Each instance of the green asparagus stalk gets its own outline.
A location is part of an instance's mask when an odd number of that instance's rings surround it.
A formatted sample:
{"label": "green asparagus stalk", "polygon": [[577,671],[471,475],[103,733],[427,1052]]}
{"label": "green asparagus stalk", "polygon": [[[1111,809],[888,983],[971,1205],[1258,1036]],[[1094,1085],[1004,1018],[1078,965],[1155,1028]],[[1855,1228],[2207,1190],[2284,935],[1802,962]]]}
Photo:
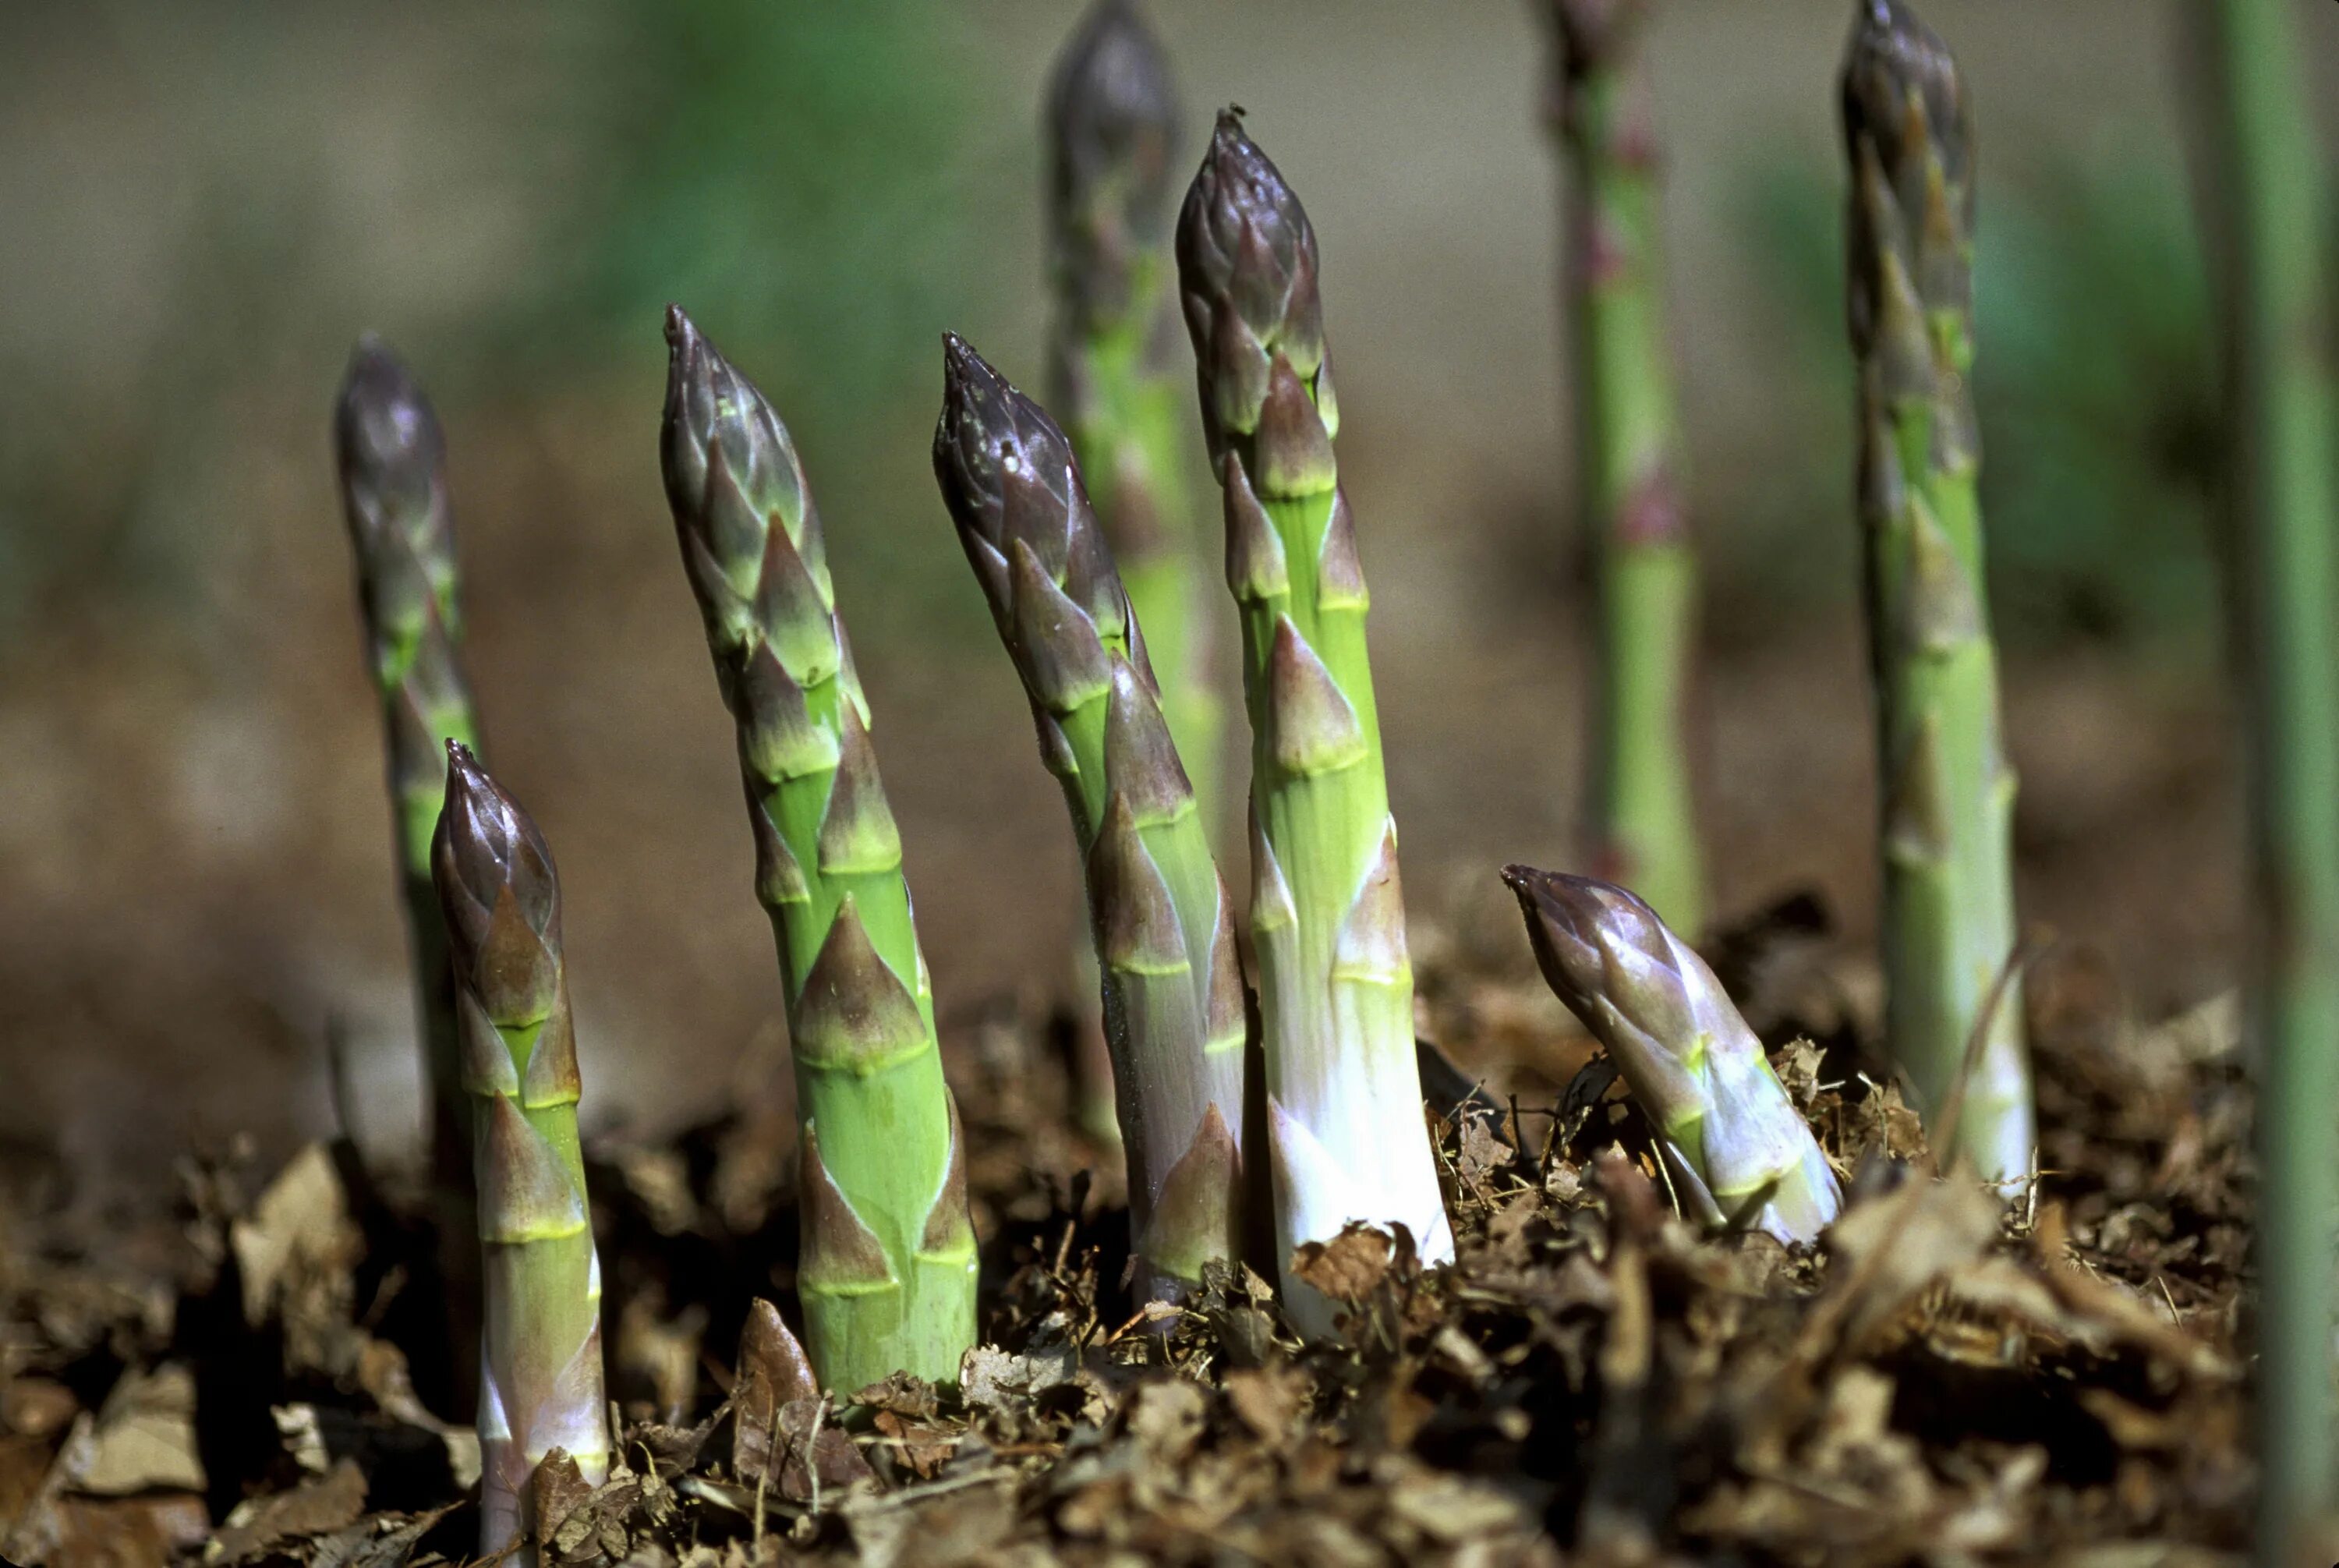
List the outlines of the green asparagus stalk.
{"label": "green asparagus stalk", "polygon": [[385,345],[368,335],[353,352],[337,406],[335,428],[340,486],[354,552],[370,658],[383,705],[388,747],[388,774],[412,964],[425,1045],[431,1170],[440,1191],[467,1191],[470,1158],[445,927],[431,879],[431,844],[446,785],[445,741],[478,745],[472,699],[457,652],[460,637],[454,540],[444,472],[444,443],[439,421],[419,388]]}
{"label": "green asparagus stalk", "polygon": [[[474,1100],[471,1116],[484,1276],[480,1408],[482,1556],[516,1545],[534,1514],[531,1479],[552,1449],[565,1449],[589,1484],[605,1478],[609,1458],[599,1319],[602,1282],[590,1223],[576,1109],[581,1090],[561,945],[559,886],[549,850],[533,822],[459,742],[449,741],[445,802],[431,861],[451,944],[458,998],[461,1086]],[[521,1543],[516,1562],[533,1568],[534,1548]]]}
{"label": "green asparagus stalk", "polygon": [[1710,1228],[1746,1225],[1789,1243],[1811,1243],[1841,1208],[1841,1190],[1827,1159],[1769,1064],[1762,1046],[1702,959],[1636,894],[1611,883],[1514,864],[1502,873],[1520,902],[1538,964],[1554,992],[1603,1045],[1659,1136],[1673,1189],[1693,1218]]}
{"label": "green asparagus stalk", "polygon": [[1950,53],[1899,0],[1860,0],[1841,81],[1841,113],[1850,169],[1848,232],[1849,322],[1858,366],[1861,448],[1859,495],[1865,540],[1870,653],[1878,700],[1888,1037],[1927,1115],[1939,1115],[1959,1080],[1974,1031],[1985,1030],[1956,1129],[1956,1149],[1986,1179],[2017,1179],[2031,1168],[2033,1114],[2018,985],[2010,983],[1985,1021],[1984,1009],[2016,946],[2010,841],[2015,780],[2002,753],[1994,647],[1988,628],[1972,384],[1973,138],[1967,99]]}
{"label": "green asparagus stalk", "polygon": [[1646,897],[1673,928],[1693,938],[1702,924],[1703,891],[1686,738],[1695,626],[1696,570],[1683,506],[1683,441],[1663,297],[1658,160],[1639,42],[1649,7],[1645,0],[1549,0],[1554,35],[1554,116],[1567,161],[1568,292],[1582,512],[1596,555],[1600,649],[1588,793],[1594,865]]}
{"label": "green asparagus stalk", "polygon": [[2206,74],[2216,111],[2206,187],[2223,303],[2232,464],[2228,490],[2237,542],[2238,652],[2248,721],[2255,935],[2249,1002],[2259,1076],[2256,1129],[2262,1176],[2256,1260],[2260,1294],[2255,1419],[2261,1481],[2256,1561],[2272,1568],[2329,1563],[2339,1533],[2339,1444],[2333,1411],[2334,1222],[2339,1216],[2339,1170],[2331,1159],[2334,1100],[2339,1094],[2339,584],[2331,528],[2339,510],[2333,371],[2327,182],[2300,73],[2304,49],[2288,7],[2277,0],[2202,0]]}
{"label": "green asparagus stalk", "polygon": [[1368,597],[1332,445],[1339,420],[1321,327],[1316,237],[1298,201],[1232,113],[1224,113],[1180,214],[1177,240],[1183,310],[1197,354],[1204,426],[1225,498],[1227,573],[1243,623],[1245,692],[1253,736],[1251,926],[1258,962],[1270,1155],[1286,1299],[1307,1328],[1328,1327],[1329,1306],[1290,1274],[1290,1257],[1301,1242],[1329,1240],[1351,1219],[1408,1226],[1426,1260],[1450,1258],[1453,1246],[1424,1121],[1412,1027],[1412,976],[1365,627]]}
{"label": "green asparagus stalk", "polygon": [[945,397],[933,446],[937,479],[1031,704],[1043,760],[1062,784],[1084,863],[1124,1142],[1129,1153],[1134,1247],[1153,1295],[1174,1301],[1199,1284],[1202,1264],[1239,1255],[1246,1190],[1240,1157],[1247,1029],[1243,982],[1228,898],[1210,849],[1209,831],[1167,723],[1144,640],[1064,431],[954,335],[945,339]]}
{"label": "green asparagus stalk", "polygon": [[775,926],[794,1050],[799,1107],[804,1240],[799,1277],[810,1354],[824,1386],[848,1395],[903,1369],[930,1379],[952,1380],[974,1335],[975,1247],[965,1197],[965,1155],[955,1106],[943,1077],[928,972],[916,937],[898,831],[883,792],[869,735],[870,717],[835,607],[820,523],[790,438],[766,400],[674,309],[667,317],[670,375],[662,442],[665,477],[687,577],[700,605],[723,697],[733,715],[757,852],[756,892]]}

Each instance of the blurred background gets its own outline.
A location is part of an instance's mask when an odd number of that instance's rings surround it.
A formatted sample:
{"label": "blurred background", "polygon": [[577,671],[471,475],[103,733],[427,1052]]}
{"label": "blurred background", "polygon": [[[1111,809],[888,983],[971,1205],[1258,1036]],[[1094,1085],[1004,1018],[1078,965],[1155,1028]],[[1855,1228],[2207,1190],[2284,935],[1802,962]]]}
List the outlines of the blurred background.
{"label": "blurred background", "polygon": [[[1044,364],[1038,98],[1076,0],[414,1],[7,0],[0,28],[0,1141],[127,1178],[238,1129],[275,1146],[331,1127],[326,1040],[345,1040],[364,1129],[393,1140],[417,1102],[375,703],[364,673],[328,439],[331,399],[355,335],[380,330],[434,393],[446,427],[489,761],[543,824],[560,857],[590,1123],[652,1131],[716,1109],[779,1009],[725,720],[675,551],[656,466],[666,301],[684,302],[791,421],[824,515],[947,1025],[1058,988],[1076,921],[1070,835],[927,467],[945,327],[1036,388]],[[2208,480],[2218,459],[2206,288],[2190,213],[2178,8],[2138,0],[1932,0],[1976,94],[1982,137],[1979,381],[1993,597],[2003,640],[2025,920],[2094,952],[2147,1015],[2226,986],[2237,942],[2237,838]],[[1541,117],[1543,37],[1522,2],[1155,0],[1199,149],[1212,107],[1239,102],[1315,218],[1344,411],[1341,459],[1375,592],[1375,656],[1415,925],[1515,934],[1495,865],[1573,862],[1584,683],[1583,565],[1560,379],[1555,164]],[[1707,567],[1702,811],[1722,921],[1813,889],[1854,941],[1872,927],[1871,771],[1850,495],[1850,379],[1842,330],[1833,77],[1848,16],[1842,0],[1669,0],[1652,46],[1669,163],[1670,274],[1695,461],[1693,522]]]}

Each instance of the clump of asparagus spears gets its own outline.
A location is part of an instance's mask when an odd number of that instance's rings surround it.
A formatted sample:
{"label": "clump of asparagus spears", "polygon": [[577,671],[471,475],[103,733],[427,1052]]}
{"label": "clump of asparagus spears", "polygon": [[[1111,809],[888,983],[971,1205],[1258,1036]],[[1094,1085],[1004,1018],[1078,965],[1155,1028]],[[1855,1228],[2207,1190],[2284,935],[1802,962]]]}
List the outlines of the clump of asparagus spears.
{"label": "clump of asparagus spears", "polygon": [[1752,1227],[1789,1243],[1811,1243],[1841,1208],[1840,1185],[1811,1132],[1770,1066],[1762,1046],[1702,959],[1636,894],[1611,883],[1514,864],[1502,874],[1519,900],[1537,962],[1552,989],[1602,1044],[1659,1135],[1673,1188],[1690,1217],[1711,1228]]}
{"label": "clump of asparagus spears", "polygon": [[1696,607],[1696,567],[1684,518],[1683,439],[1663,301],[1658,159],[1640,42],[1651,8],[1646,0],[1548,0],[1553,47],[1552,114],[1567,160],[1566,250],[1581,508],[1596,557],[1599,648],[1587,794],[1594,867],[1641,893],[1674,929],[1694,938],[1702,922],[1703,892],[1687,740]]}
{"label": "clump of asparagus spears", "polygon": [[2333,1105],[2339,1089],[2339,569],[2332,528],[2339,509],[2339,449],[2334,449],[2328,182],[2300,75],[2301,38],[2282,0],[2205,0],[2197,8],[2213,118],[2205,194],[2223,308],[2224,368],[2232,434],[2226,500],[2235,531],[2235,598],[2244,610],[2236,640],[2248,725],[2249,833],[2254,926],[2247,1001],[2258,1073],[2255,1133],[2263,1178],[2254,1254],[2260,1287],[2255,1428],[2261,1474],[2256,1562],[2272,1566],[2328,1562],[2339,1535],[2339,1427],[2333,1405],[2334,1221],[2339,1218],[2339,1169],[2332,1160]]}
{"label": "clump of asparagus spears", "polygon": [[1407,1226],[1427,1260],[1449,1258],[1453,1248],[1424,1119],[1412,1026],[1412,977],[1365,628],[1368,597],[1333,449],[1339,420],[1321,324],[1316,236],[1297,198],[1233,113],[1223,113],[1179,216],[1177,242],[1182,305],[1197,357],[1205,430],[1225,498],[1227,573],[1243,623],[1245,694],[1252,732],[1250,923],[1258,962],[1269,1152],[1287,1300],[1304,1323],[1326,1326],[1328,1307],[1288,1270],[1298,1245],[1333,1238],[1351,1219]]}
{"label": "clump of asparagus spears", "polygon": [[1228,897],[1211,853],[1207,826],[1169,726],[1143,636],[1064,431],[954,335],[945,340],[944,401],[934,441],[934,469],[967,554],[1030,698],[1045,764],[1061,783],[1082,853],[1123,1137],[1129,1155],[1134,1246],[1153,1294],[1175,1300],[1199,1281],[1203,1263],[1237,1257],[1243,1230],[1246,1026],[1244,986]]}
{"label": "clump of asparagus spears", "polygon": [[2015,780],[2002,752],[1995,654],[1987,615],[1971,375],[1974,141],[1969,103],[1949,49],[1898,0],[1860,0],[1841,83],[1841,116],[1850,170],[1847,245],[1850,332],[1859,364],[1860,504],[1865,541],[1870,646],[1877,696],[1888,1042],[1910,1077],[1922,1110],[1937,1118],[1962,1084],[1954,1149],[1988,1179],[2016,1180],[2030,1170],[2035,1130],[2018,979],[1999,984],[2013,959],[2016,939],[2010,843]]}
{"label": "clump of asparagus spears", "polygon": [[930,979],[915,933],[900,836],[879,779],[866,706],[836,609],[819,519],[790,438],[768,402],[675,310],[668,313],[669,380],[662,438],[663,468],[687,577],[700,606],[722,695],[736,723],[739,758],[757,851],[755,886],[777,938],[797,1083],[804,1241],[798,1281],[812,1360],[824,1386],[849,1395],[899,1370],[951,1381],[974,1336],[975,1247],[965,1197],[965,1149],[936,1043]]}
{"label": "clump of asparagus spears", "polygon": [[381,341],[368,335],[352,354],[335,411],[335,445],[345,513],[354,551],[369,658],[382,704],[399,867],[424,1042],[431,1170],[439,1188],[460,1193],[467,1188],[469,1151],[445,926],[432,885],[431,844],[446,787],[445,742],[477,745],[477,727],[470,690],[458,655],[461,634],[453,528],[444,471],[444,439],[435,413],[412,377]]}
{"label": "clump of asparagus spears", "polygon": [[[473,1100],[474,1159],[484,1278],[479,1432],[481,1452],[481,1554],[489,1556],[520,1542],[532,1514],[532,1481],[538,1466],[556,1449],[567,1452],[588,1484],[604,1478],[609,1459],[599,1321],[601,1277],[591,1229],[576,1112],[581,1091],[561,944],[559,883],[548,848],[534,823],[460,742],[448,741],[445,797],[430,861],[454,954],[460,1087]],[[515,1561],[532,1568],[534,1549],[521,1544]]]}

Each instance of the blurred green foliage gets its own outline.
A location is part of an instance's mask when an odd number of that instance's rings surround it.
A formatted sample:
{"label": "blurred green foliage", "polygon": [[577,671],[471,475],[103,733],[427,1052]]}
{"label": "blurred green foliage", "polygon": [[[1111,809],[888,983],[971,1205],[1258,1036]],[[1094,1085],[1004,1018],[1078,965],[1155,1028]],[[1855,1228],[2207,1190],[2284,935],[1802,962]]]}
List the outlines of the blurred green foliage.
{"label": "blurred green foliage", "polygon": [[[131,603],[145,624],[204,630],[239,592],[231,567],[272,465],[323,463],[331,392],[358,331],[380,329],[425,379],[460,452],[492,445],[484,423],[577,395],[640,407],[643,487],[652,494],[664,306],[682,302],[787,412],[827,506],[875,522],[838,531],[845,555],[937,560],[962,589],[947,527],[934,523],[924,456],[941,330],[1016,282],[978,227],[1003,185],[1037,202],[1026,106],[1003,122],[975,15],[949,0],[518,0],[504,8],[437,0],[405,7],[251,5],[247,0],[106,0],[81,27],[70,5],[0,5],[0,45],[53,80],[85,76],[128,107],[117,119],[0,119],[0,152],[61,171],[14,258],[78,311],[72,354],[45,318],[0,327],[0,641],[40,606]],[[74,298],[71,257],[126,241],[137,260],[111,311]],[[74,160],[131,176],[72,196]]]}
{"label": "blurred green foliage", "polygon": [[577,180],[549,220],[553,277],[519,313],[533,355],[591,363],[655,346],[663,306],[682,302],[742,364],[794,387],[766,387],[787,408],[793,390],[817,408],[839,411],[932,380],[943,300],[976,240],[962,129],[977,113],[964,69],[966,13],[945,0],[856,0],[845,5],[710,0],[673,6],[597,0],[577,46],[576,66],[590,87],[575,98]]}
{"label": "blurred green foliage", "polygon": [[[1978,232],[1976,374],[1992,609],[2001,636],[2033,646],[2096,639],[2142,647],[2166,637],[2194,641],[2210,635],[2218,602],[2211,511],[2219,444],[2209,294],[2179,161],[2129,159],[2107,164],[2065,162],[1984,189]],[[1748,174],[1745,222],[1788,340],[1778,360],[1808,386],[1786,389],[1781,407],[1800,408],[1830,396],[1849,409],[1851,373],[1843,322],[1841,188],[1830,174],[1799,157],[1766,163]],[[1821,420],[1814,437],[1781,443],[1792,455],[1757,500],[1762,535],[1805,530],[1813,516],[1849,516],[1852,444],[1849,419]]]}

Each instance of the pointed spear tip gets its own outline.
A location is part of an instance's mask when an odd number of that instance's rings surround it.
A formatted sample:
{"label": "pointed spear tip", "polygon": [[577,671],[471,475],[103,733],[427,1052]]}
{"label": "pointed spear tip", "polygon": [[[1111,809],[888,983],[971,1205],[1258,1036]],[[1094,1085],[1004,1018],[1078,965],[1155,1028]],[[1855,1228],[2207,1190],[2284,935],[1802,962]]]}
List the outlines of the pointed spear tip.
{"label": "pointed spear tip", "polygon": [[1961,81],[1955,57],[1942,38],[1903,0],[1855,0],[1853,25],[1843,69],[1843,96],[1846,119],[1865,122],[1882,133],[1890,133],[1892,122],[1905,116],[1908,96],[1912,91],[1920,95],[1937,134],[1947,133],[1956,119],[1961,95]]}
{"label": "pointed spear tip", "polygon": [[506,818],[517,814],[517,808],[468,745],[450,736],[444,741],[447,763],[442,831],[449,835],[459,833],[472,841],[483,838],[488,828],[481,817]]}
{"label": "pointed spear tip", "polygon": [[1174,128],[1177,106],[1167,52],[1141,8],[1131,0],[1096,0],[1078,25],[1054,69],[1050,113],[1060,140],[1094,140],[1142,123],[1167,133]]}
{"label": "pointed spear tip", "polygon": [[1003,375],[956,332],[943,332],[943,361],[946,407],[965,407],[974,398],[1004,399],[1021,396]]}
{"label": "pointed spear tip", "polygon": [[442,459],[443,439],[435,413],[416,378],[383,339],[370,330],[360,336],[353,347],[336,400],[333,433],[345,482],[380,487],[387,478],[394,484],[425,482]]}

